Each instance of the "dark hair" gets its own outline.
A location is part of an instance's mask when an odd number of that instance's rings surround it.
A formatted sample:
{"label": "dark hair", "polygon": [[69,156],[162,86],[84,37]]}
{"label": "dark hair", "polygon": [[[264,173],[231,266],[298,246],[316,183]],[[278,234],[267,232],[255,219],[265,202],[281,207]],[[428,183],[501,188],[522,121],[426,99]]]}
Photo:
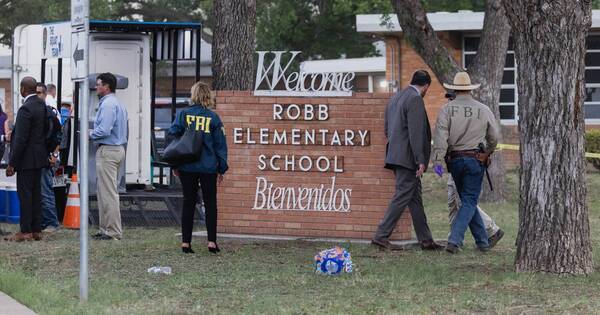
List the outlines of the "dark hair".
{"label": "dark hair", "polygon": [[430,84],[431,84],[431,78],[428,72],[424,70],[417,70],[413,75],[413,76],[410,83],[412,85],[420,86],[424,86]]}
{"label": "dark hair", "polygon": [[38,87],[42,87],[45,94],[47,91],[47,86],[43,83],[39,82],[36,84],[36,88]]}
{"label": "dark hair", "polygon": [[110,91],[114,93],[116,90],[117,80],[115,76],[113,74],[109,73],[101,73],[97,78],[97,80],[101,80],[102,84],[110,86],[109,87]]}

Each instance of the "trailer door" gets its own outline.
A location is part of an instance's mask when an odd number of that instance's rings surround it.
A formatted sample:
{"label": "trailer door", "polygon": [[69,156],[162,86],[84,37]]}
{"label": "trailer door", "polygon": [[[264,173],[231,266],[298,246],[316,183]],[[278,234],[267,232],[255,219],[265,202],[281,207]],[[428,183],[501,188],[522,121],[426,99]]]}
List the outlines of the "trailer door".
{"label": "trailer door", "polygon": [[[127,107],[129,122],[129,133],[126,157],[126,183],[131,184],[149,184],[150,150],[146,146],[146,140],[143,134],[149,134],[149,130],[143,132],[146,124],[143,120],[143,112],[144,94],[150,93],[143,90],[144,86],[143,81],[149,71],[144,71],[144,46],[149,42],[138,37],[138,40],[131,39],[119,40],[105,39],[100,37],[90,41],[90,73],[96,73],[109,72],[127,77],[130,81],[127,89],[117,91],[115,96]],[[96,99],[93,109],[98,108]]]}

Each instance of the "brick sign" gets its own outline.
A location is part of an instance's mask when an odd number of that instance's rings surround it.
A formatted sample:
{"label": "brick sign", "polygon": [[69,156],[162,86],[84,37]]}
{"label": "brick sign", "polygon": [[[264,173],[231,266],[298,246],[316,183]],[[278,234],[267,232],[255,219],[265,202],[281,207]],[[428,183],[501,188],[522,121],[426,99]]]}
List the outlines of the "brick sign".
{"label": "brick sign", "polygon": [[[383,131],[383,116],[390,94],[378,94],[358,93],[353,96],[329,98],[291,97],[269,97],[253,96],[252,92],[222,91],[217,93],[217,110],[226,127],[230,167],[225,181],[219,188],[219,231],[227,233],[316,237],[371,238],[394,192],[394,182],[392,172],[383,168],[386,141]],[[400,221],[394,239],[411,239],[409,212]]]}

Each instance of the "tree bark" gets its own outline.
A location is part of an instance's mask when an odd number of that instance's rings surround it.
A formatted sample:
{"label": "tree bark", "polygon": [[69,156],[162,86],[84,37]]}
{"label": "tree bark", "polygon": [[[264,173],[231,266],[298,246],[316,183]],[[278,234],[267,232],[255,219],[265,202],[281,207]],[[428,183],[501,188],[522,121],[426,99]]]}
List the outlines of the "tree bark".
{"label": "tree bark", "polygon": [[[499,102],[501,83],[510,29],[500,0],[487,0],[483,30],[477,56],[468,71],[473,82],[482,83],[481,87],[473,92],[473,96],[491,109],[500,125]],[[443,82],[452,82],[456,73],[463,70],[441,42],[429,22],[420,0],[392,0],[404,36],[414,49],[423,59],[431,69],[439,80]],[[503,202],[505,198],[505,173],[501,152],[496,152],[493,157],[491,166],[488,171],[492,180],[494,192],[487,188],[483,188],[482,201]],[[486,180],[484,186],[488,186]]]}
{"label": "tree bark", "polygon": [[410,43],[413,48],[429,66],[440,82],[452,82],[455,74],[463,70],[441,42],[428,20],[426,13],[422,5],[421,0],[391,0],[395,10],[405,39]]}
{"label": "tree bark", "polygon": [[255,32],[256,24],[256,0],[220,0],[214,2],[214,10],[215,22],[212,51],[213,67],[213,88],[216,90],[249,90],[253,89],[254,69]]}
{"label": "tree bark", "polygon": [[586,196],[584,145],[584,118],[583,105],[585,97],[584,72],[585,40],[591,24],[591,1],[551,0],[528,1],[524,0],[504,0],[504,6],[513,30],[516,59],[518,64],[519,122],[521,153],[519,228],[515,266],[516,272],[543,272],[561,274],[590,274],[593,270],[593,266]]}

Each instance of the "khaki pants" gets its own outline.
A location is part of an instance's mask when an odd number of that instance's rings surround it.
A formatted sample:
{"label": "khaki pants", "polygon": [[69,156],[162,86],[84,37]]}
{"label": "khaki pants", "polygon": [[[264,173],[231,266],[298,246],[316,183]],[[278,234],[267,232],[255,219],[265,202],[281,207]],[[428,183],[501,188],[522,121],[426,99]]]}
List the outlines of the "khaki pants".
{"label": "khaki pants", "polygon": [[124,162],[125,156],[125,150],[123,146],[102,145],[98,149],[96,153],[97,190],[97,194],[99,214],[99,223],[100,233],[121,239],[122,235],[122,230],[120,208],[118,189],[118,172],[120,165]]}
{"label": "khaki pants", "polygon": [[[460,198],[458,193],[454,182],[451,175],[449,176],[448,183],[448,199],[449,221],[451,227],[455,219],[461,204]],[[500,228],[496,224],[494,220],[477,205],[477,209],[482,219],[489,238],[496,233]]]}

